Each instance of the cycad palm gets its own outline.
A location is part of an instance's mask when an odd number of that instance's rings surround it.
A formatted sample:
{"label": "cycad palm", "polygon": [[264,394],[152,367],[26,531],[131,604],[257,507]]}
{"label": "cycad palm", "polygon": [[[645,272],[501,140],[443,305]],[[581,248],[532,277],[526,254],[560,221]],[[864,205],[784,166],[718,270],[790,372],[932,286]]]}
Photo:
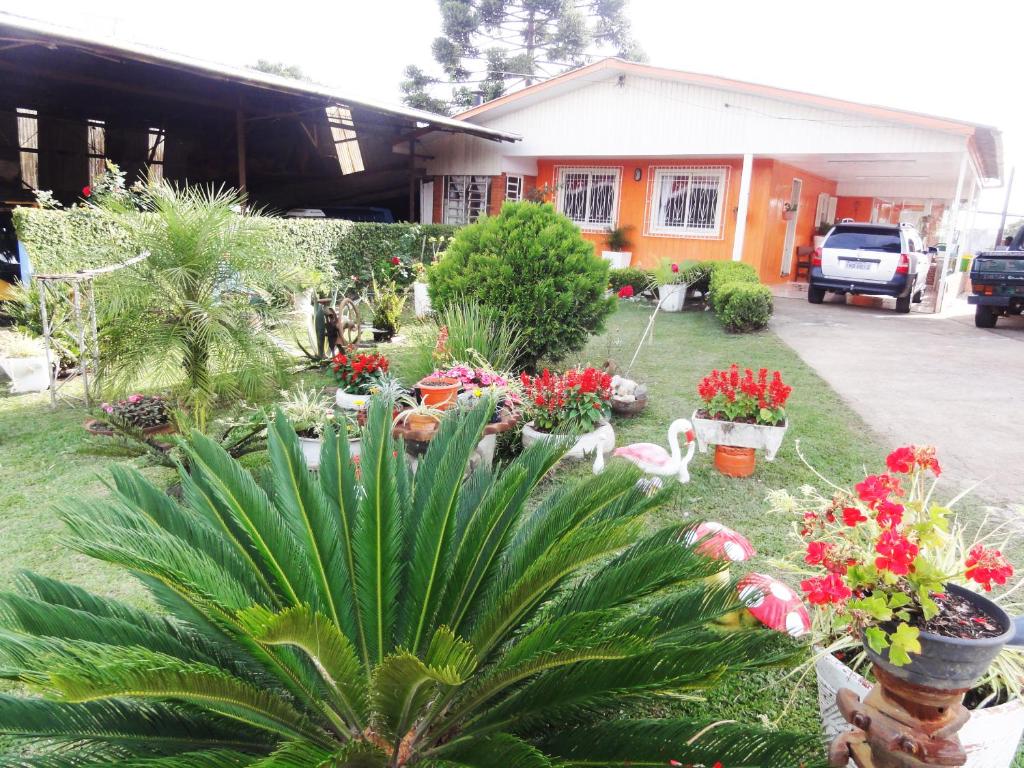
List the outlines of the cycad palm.
{"label": "cycad palm", "polygon": [[389,765],[512,766],[659,764],[790,766],[818,763],[816,740],[736,725],[679,720],[626,720],[620,715],[624,702],[663,693],[693,691],[733,673],[786,661],[792,653],[759,631],[718,635],[707,623],[737,607],[734,586],[707,577],[723,568],[684,545],[685,529],[677,526],[645,534],[641,518],[656,502],[635,489],[636,474],[625,468],[556,489],[536,506],[527,499],[560,456],[558,447],[534,446],[498,474],[482,469],[463,483],[463,471],[487,419],[487,408],[449,417],[412,477],[390,432],[390,403],[374,402],[364,435],[359,479],[344,439],[326,436],[318,478],[305,470],[294,432],[280,419],[268,430],[272,481],[267,491],[210,440],[194,435],[180,505],[130,470],[115,472],[113,500],[79,504],[64,511],[76,550],[126,568],[146,584],[167,615],[150,614],[35,575],[23,577],[21,594],[0,599],[0,671],[43,695],[39,698],[0,697],[0,732],[32,740],[30,755],[0,764],[26,766],[385,766]]}
{"label": "cycad palm", "polygon": [[250,296],[280,282],[281,276],[273,269],[266,224],[260,216],[239,213],[246,197],[235,191],[198,187],[177,188],[163,182],[146,188],[139,197],[141,211],[126,207],[115,197],[97,210],[113,217],[135,248],[148,253],[146,260],[114,274],[104,285],[101,334],[105,375],[117,390],[140,382],[179,387],[197,423],[204,427],[209,405],[219,395],[253,397],[276,383],[281,359]]}

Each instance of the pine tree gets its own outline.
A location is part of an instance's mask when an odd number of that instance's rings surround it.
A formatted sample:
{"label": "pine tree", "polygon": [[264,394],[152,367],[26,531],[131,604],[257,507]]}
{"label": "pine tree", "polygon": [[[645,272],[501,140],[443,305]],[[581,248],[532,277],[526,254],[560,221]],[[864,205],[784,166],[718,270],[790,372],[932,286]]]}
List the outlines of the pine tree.
{"label": "pine tree", "polygon": [[[479,93],[486,102],[518,87],[527,86],[569,69],[580,66],[601,55],[615,55],[632,60],[643,60],[643,52],[630,34],[630,25],[625,12],[626,0],[439,0],[442,19],[442,34],[432,42],[432,53],[444,76],[431,76],[415,65],[407,67],[401,88],[406,105],[441,112],[471,106]],[[446,97],[439,98],[431,92],[443,84],[452,86]]]}

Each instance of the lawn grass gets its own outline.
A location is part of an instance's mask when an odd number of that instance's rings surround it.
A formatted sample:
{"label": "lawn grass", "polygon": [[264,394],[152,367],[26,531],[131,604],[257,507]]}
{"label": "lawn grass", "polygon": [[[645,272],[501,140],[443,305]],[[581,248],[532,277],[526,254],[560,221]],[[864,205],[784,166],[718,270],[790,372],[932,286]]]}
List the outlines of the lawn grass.
{"label": "lawn grass", "polygon": [[[744,335],[727,335],[710,313],[688,312],[659,315],[652,338],[643,348],[630,375],[648,384],[651,402],[646,412],[634,419],[615,421],[618,445],[641,441],[665,443],[668,424],[675,418],[688,417],[697,406],[696,383],[706,372],[732,364],[779,369],[794,388],[788,409],[791,427],[774,463],[759,457],[757,473],[751,479],[727,479],[712,468],[712,454],[697,454],[690,467],[693,481],[679,488],[675,500],[651,521],[651,526],[692,519],[715,519],[744,533],[759,550],[750,570],[772,571],[770,561],[798,548],[787,521],[769,517],[763,499],[771,489],[794,488],[817,479],[796,457],[797,440],[814,467],[839,484],[851,484],[861,476],[865,466],[878,468],[887,450],[854,413],[794,353],[769,331]],[[111,463],[130,459],[95,453],[100,441],[88,437],[80,425],[87,416],[85,409],[65,406],[51,412],[46,394],[0,398],[0,540],[4,545],[0,566],[0,589],[9,588],[17,571],[26,568],[75,582],[97,592],[136,601],[145,599],[137,585],[120,573],[71,553],[60,543],[61,528],[52,506],[105,493],[102,479]],[[658,713],[679,712],[747,721],[776,720],[796,683],[779,673],[747,675],[709,693],[703,703],[668,699],[654,708]],[[626,366],[651,313],[649,306],[624,301],[603,332],[564,364],[601,364],[608,356]],[[795,702],[781,726],[811,731],[819,727],[811,675],[796,691]],[[424,329],[412,324],[404,330],[404,340],[387,348],[397,376],[414,364],[416,340],[424,338]],[[557,472],[563,476],[582,476],[590,470],[587,464],[563,465]],[[169,471],[149,467],[146,473],[167,483]],[[303,378],[327,382],[328,376],[308,374]]]}

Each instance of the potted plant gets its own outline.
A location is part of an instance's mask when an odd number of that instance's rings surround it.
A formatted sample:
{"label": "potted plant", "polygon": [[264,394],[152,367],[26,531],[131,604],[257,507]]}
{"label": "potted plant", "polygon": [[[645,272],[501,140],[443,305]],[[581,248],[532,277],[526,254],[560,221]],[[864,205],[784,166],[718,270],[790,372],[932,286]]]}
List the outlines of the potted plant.
{"label": "potted plant", "polygon": [[374,342],[386,342],[391,340],[397,333],[400,327],[401,315],[405,305],[406,297],[404,293],[399,291],[397,283],[393,280],[386,280],[379,283],[374,277],[373,284],[373,328]]}
{"label": "potted plant", "polygon": [[524,373],[520,378],[524,389],[523,405],[527,422],[523,427],[521,439],[525,448],[538,441],[570,437],[576,439],[566,456],[570,458],[581,459],[591,454],[595,455],[595,473],[604,467],[604,455],[615,448],[615,433],[608,419],[612,393],[610,375],[600,370],[589,367],[585,369],[571,369],[560,375],[552,374],[545,368],[540,375],[532,377]]}
{"label": "potted plant", "polygon": [[401,409],[395,417],[393,423],[395,427],[404,426],[403,435],[406,439],[421,441],[427,441],[431,439],[446,411],[427,404],[424,400],[417,402],[415,398],[405,395],[398,403]]}
{"label": "potted plant", "polygon": [[638,415],[645,409],[648,402],[648,391],[646,385],[622,376],[614,375],[611,380],[612,394],[610,403],[612,412],[619,416],[630,417]]}
{"label": "potted plant", "polygon": [[688,287],[685,278],[686,270],[677,262],[666,259],[661,262],[655,272],[655,277],[658,284],[659,306],[662,311],[673,312],[681,311],[684,305]]}
{"label": "potted plant", "polygon": [[608,249],[602,252],[602,258],[610,262],[612,269],[621,269],[629,267],[631,262],[631,252],[627,250],[631,245],[629,234],[632,227],[628,225],[610,228],[606,232],[606,242]]}
{"label": "potted plant", "polygon": [[50,373],[45,352],[38,342],[23,333],[2,333],[0,337],[0,370],[11,381],[10,390],[13,394],[40,392],[48,389],[50,382]]}
{"label": "potted plant", "polygon": [[813,240],[813,244],[815,248],[820,248],[824,246],[825,239],[833,227],[835,225],[825,222],[821,222],[817,228]]}
{"label": "potted plant", "polygon": [[783,208],[782,217],[784,221],[789,221],[795,218],[798,210],[798,205],[789,202],[785,202]]}
{"label": "potted plant", "polygon": [[457,401],[457,397],[462,385],[458,378],[436,373],[421,379],[416,386],[419,391],[422,401],[428,406],[442,410],[446,410],[454,406]]}
{"label": "potted plant", "polygon": [[767,460],[773,460],[781,444],[788,426],[785,409],[792,388],[784,383],[779,371],[770,372],[763,367],[755,374],[749,367],[741,373],[737,364],[724,371],[714,370],[699,383],[698,391],[704,406],[694,411],[691,419],[700,452],[706,452],[709,445],[715,445],[715,466],[722,473],[732,477],[748,477],[755,469],[755,449],[765,450]]}
{"label": "potted plant", "polygon": [[176,428],[171,412],[163,398],[158,396],[134,393],[125,398],[113,403],[105,402],[99,407],[106,417],[86,420],[84,427],[93,434],[112,436],[119,430],[141,431],[144,437],[175,432]]}
{"label": "potted plant", "polygon": [[386,356],[379,354],[358,352],[355,347],[349,347],[333,356],[330,365],[339,386],[335,401],[339,407],[349,410],[363,410],[368,402],[368,397],[374,387],[379,386],[388,371],[390,363]]}
{"label": "potted plant", "polygon": [[335,412],[329,399],[325,397],[322,390],[306,389],[300,386],[282,393],[283,399],[280,403],[281,410],[295,429],[308,468],[312,471],[319,470],[323,430],[335,427]]}
{"label": "potted plant", "polygon": [[934,482],[941,470],[933,448],[903,446],[887,456],[887,472],[868,476],[851,490],[839,488],[826,497],[808,485],[797,497],[781,491],[768,497],[773,511],[799,516],[800,568],[806,577],[800,585],[813,607],[813,633],[820,650],[814,661],[825,733],[831,740],[851,728],[835,707],[836,692],[846,687],[865,696],[873,684],[867,680],[869,662],[886,676],[938,691],[969,690],[963,701],[970,715],[959,734],[971,768],[1010,768],[1024,728],[1024,705],[1020,700],[1024,659],[1019,649],[1003,648],[1013,631],[1006,612],[986,596],[995,585],[1006,585],[1015,572],[993,540],[1001,528],[968,533],[967,526],[954,515],[950,505],[933,502]]}

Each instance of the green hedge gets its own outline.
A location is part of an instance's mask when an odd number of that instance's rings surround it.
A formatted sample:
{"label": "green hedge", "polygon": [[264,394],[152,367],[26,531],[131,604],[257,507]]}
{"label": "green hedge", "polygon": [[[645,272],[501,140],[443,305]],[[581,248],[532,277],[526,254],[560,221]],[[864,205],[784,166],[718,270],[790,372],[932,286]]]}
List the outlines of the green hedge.
{"label": "green hedge", "polygon": [[757,272],[751,265],[740,262],[725,261],[721,262],[713,262],[709,283],[709,302],[717,311],[718,295],[722,286],[729,283],[736,282],[755,284],[760,282]]}
{"label": "green hedge", "polygon": [[735,281],[721,286],[716,294],[716,314],[726,329],[735,332],[748,332],[765,328],[773,312],[773,297],[770,289],[766,285]]}
{"label": "green hedge", "polygon": [[[429,238],[450,237],[458,228],[449,225],[383,224],[324,219],[296,219],[268,218],[267,222],[279,246],[276,250],[281,261],[304,271],[328,274],[335,269],[339,275],[368,275],[370,267],[397,256],[407,263],[422,260],[429,262],[433,254]],[[20,241],[26,246],[34,273],[70,272],[119,262],[135,254],[126,234],[114,221],[87,208],[56,210],[16,208],[13,215],[15,227]]]}
{"label": "green hedge", "polygon": [[637,295],[651,289],[654,283],[654,275],[652,271],[629,267],[629,268],[609,269],[609,288],[616,293],[629,284]]}

